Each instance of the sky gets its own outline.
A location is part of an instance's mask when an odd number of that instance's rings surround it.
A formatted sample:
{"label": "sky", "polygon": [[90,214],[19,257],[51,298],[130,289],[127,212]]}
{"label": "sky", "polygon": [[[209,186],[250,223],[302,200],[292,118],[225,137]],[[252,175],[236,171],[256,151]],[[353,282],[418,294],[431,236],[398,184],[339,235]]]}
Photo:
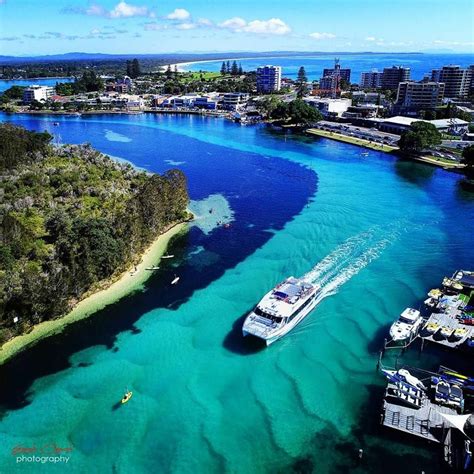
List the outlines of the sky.
{"label": "sky", "polygon": [[388,52],[430,51],[474,52],[474,0],[176,0],[0,0],[0,55],[22,56],[76,52],[130,54],[145,54],[185,52],[263,51],[289,50],[294,51],[365,51]]}

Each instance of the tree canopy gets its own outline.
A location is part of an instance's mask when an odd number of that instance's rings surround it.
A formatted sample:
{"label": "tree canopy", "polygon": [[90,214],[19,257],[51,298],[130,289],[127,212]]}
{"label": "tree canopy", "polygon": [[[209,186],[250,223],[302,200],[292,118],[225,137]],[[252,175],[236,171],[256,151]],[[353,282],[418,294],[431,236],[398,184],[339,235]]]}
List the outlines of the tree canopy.
{"label": "tree canopy", "polygon": [[441,135],[434,125],[430,123],[422,121],[417,121],[412,124],[409,130],[403,132],[398,143],[401,151],[409,153],[418,153],[425,149],[441,144]]}
{"label": "tree canopy", "polygon": [[301,98],[305,96],[307,92],[308,88],[307,84],[308,80],[306,74],[305,68],[302,65],[299,69],[297,77],[296,84],[297,98]]}
{"label": "tree canopy", "polygon": [[54,148],[49,144],[51,137],[47,134],[32,132],[9,125],[0,125],[0,156],[2,168],[0,215],[0,343],[27,330],[32,324],[62,315],[86,292],[104,280],[127,269],[156,237],[174,223],[185,219],[188,200],[185,177],[180,170],[172,170],[162,175],[150,174],[134,169],[131,165],[116,162],[86,145]]}

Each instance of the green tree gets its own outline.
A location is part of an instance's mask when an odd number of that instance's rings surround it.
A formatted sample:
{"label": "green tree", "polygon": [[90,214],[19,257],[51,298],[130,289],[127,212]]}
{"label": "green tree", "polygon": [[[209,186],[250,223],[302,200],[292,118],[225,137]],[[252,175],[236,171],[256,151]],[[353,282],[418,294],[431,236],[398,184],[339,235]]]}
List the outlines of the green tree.
{"label": "green tree", "polygon": [[296,84],[297,98],[301,98],[300,99],[306,95],[308,89],[307,84],[308,80],[306,74],[305,69],[302,65],[299,69],[297,77]]}
{"label": "green tree", "polygon": [[462,156],[462,162],[466,164],[469,168],[474,168],[474,144],[468,146],[463,149]]}
{"label": "green tree", "polygon": [[288,115],[291,123],[298,126],[306,127],[322,119],[323,118],[320,112],[316,109],[302,100],[303,99],[297,99],[289,103]]}
{"label": "green tree", "polygon": [[411,125],[410,129],[403,132],[398,143],[401,151],[408,153],[419,153],[423,150],[441,144],[441,135],[433,124],[422,121],[417,121]]}
{"label": "green tree", "polygon": [[231,71],[231,75],[235,76],[238,75],[238,66],[236,61],[234,60],[232,64]]}
{"label": "green tree", "polygon": [[238,75],[243,75],[243,71],[241,63],[239,63],[238,71]]}
{"label": "green tree", "polygon": [[220,73],[222,76],[226,75],[227,72],[227,68],[226,63],[227,62],[223,61],[220,71]]}

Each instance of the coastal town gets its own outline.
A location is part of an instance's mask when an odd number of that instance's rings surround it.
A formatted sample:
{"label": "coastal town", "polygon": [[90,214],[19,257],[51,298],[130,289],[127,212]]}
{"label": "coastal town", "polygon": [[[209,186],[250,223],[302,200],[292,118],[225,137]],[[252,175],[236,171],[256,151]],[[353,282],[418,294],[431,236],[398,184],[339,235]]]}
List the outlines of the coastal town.
{"label": "coastal town", "polygon": [[[245,73],[237,61],[223,61],[220,73],[180,71],[179,64],[165,66],[157,73],[142,73],[138,59],[127,63],[127,71],[135,77],[102,75],[91,70],[71,83],[57,83],[55,87],[32,84],[27,87],[15,86],[2,95],[2,107],[4,111],[22,113],[85,114],[110,113],[167,113],[194,114],[223,117],[245,125],[266,121],[285,126],[303,125],[307,133],[387,152],[400,151],[399,141],[402,134],[411,130],[414,123],[431,125],[439,138],[433,142],[408,148],[412,156],[419,160],[446,168],[461,169],[465,167],[462,157],[463,149],[474,144],[474,65],[467,67],[448,65],[426,72],[422,80],[412,80],[410,67],[396,66],[361,73],[359,78],[351,78],[351,68],[342,66],[341,61],[336,57],[333,67],[324,68],[319,80],[308,81],[303,65],[296,79],[286,77],[281,66],[266,65]],[[278,106],[291,103],[296,100],[301,100],[318,114],[298,124],[279,112]],[[72,93],[81,89],[85,92]]]}

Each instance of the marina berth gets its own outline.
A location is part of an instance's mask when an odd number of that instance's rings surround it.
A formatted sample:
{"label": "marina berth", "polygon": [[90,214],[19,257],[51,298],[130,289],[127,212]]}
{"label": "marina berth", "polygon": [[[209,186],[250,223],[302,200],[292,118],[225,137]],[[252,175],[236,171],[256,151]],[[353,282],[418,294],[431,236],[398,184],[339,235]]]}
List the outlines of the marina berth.
{"label": "marina berth", "polygon": [[293,277],[289,277],[266,294],[250,314],[246,318],[242,328],[243,336],[251,335],[260,339],[264,340],[267,346],[271,344],[289,332],[293,328],[314,309],[318,302],[318,296],[320,293],[320,287],[312,284],[304,280]]}

